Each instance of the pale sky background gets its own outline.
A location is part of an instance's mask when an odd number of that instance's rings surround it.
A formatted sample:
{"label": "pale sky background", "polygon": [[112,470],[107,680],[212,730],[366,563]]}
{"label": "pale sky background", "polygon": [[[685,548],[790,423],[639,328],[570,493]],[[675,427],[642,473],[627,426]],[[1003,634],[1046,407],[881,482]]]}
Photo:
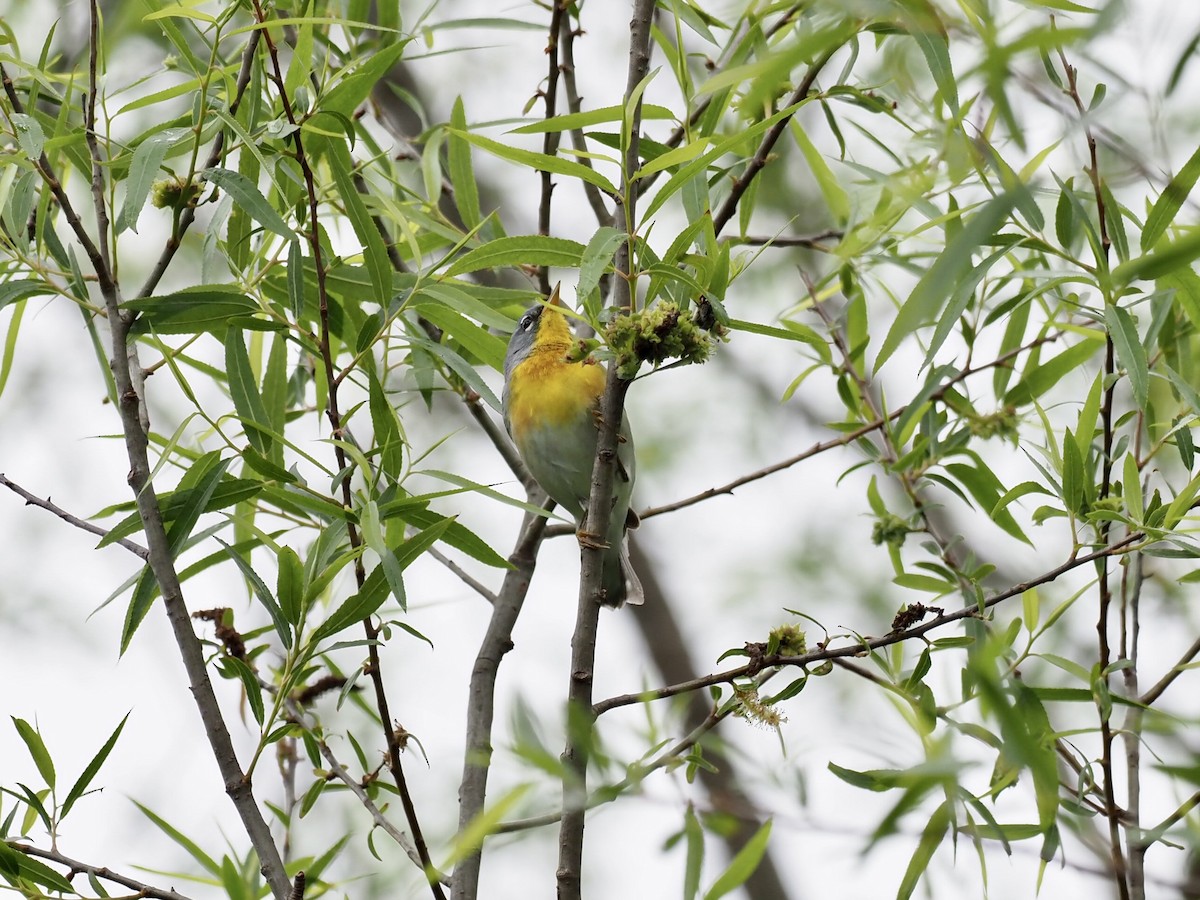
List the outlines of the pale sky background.
{"label": "pale sky background", "polygon": [[[0,504],[0,713],[37,722],[59,768],[60,798],[126,711],[126,732],[95,783],[107,789],[80,802],[58,839],[62,853],[138,877],[136,864],[169,871],[194,869],[179,848],[148,823],[131,801],[147,805],[212,853],[247,846],[208,749],[161,606],[154,607],[124,658],[116,656],[126,598],[95,610],[138,566],[124,549],[93,550],[95,539],[4,492]],[[811,613],[831,629],[883,634],[891,610],[911,598],[892,586],[887,553],[870,545],[863,469],[837,482],[858,457],[847,451],[831,454],[686,511],[648,521],[639,535],[684,623],[697,664],[711,672],[720,654],[790,619],[784,607]],[[765,813],[776,819],[771,848],[795,897],[877,898],[893,892],[925,819],[907,819],[903,833],[863,856],[865,838],[894,799],[849,788],[827,772],[828,761],[857,769],[915,764],[921,748],[882,693],[839,671],[788,703],[781,736],[737,721],[725,726]],[[638,383],[628,403],[642,455],[639,506],[658,505],[723,483],[829,436],[802,411],[833,418],[839,409],[828,385],[813,378],[790,405],[769,405],[807,363],[794,349],[740,334],[710,366],[670,371]],[[62,300],[40,298],[27,309],[12,375],[0,401],[0,470],[27,489],[85,517],[129,497],[123,447],[78,310]],[[422,743],[431,765],[410,753],[405,768],[437,860],[443,858],[456,820],[466,680],[488,614],[485,603],[433,562],[409,570],[410,620],[437,648],[397,636],[384,657],[395,715]],[[1129,97],[1113,84],[1100,124],[1138,146],[1151,173],[1177,168],[1195,148],[1195,69],[1169,102],[1159,102],[1168,72],[1200,25],[1200,4],[1136,0],[1117,29],[1095,46],[1105,64],[1134,85]],[[551,751],[561,750],[560,705],[566,687],[578,557],[573,540],[556,538],[545,549],[500,679],[491,798],[523,779],[539,781],[524,812],[549,811],[557,801],[545,778],[516,762],[509,751],[509,711],[518,697],[538,716]],[[674,897],[683,876],[682,844],[664,854],[661,844],[680,827],[689,790],[680,775],[657,774],[646,782],[642,797],[619,802],[589,817],[584,881],[592,897]],[[515,117],[544,74],[544,32],[498,31],[493,46],[418,63],[433,118],[445,119],[456,92],[465,92],[468,120]],[[455,432],[427,466],[463,472],[519,497],[519,487],[451,402],[441,402],[429,418],[412,406],[404,421],[418,451]],[[553,897],[556,828],[527,841],[488,844],[482,897],[506,899]],[[626,4],[612,4],[612,21],[602,21],[591,3],[577,52],[582,92],[590,107],[617,103],[624,85]],[[657,683],[629,610],[603,613],[595,692],[598,698]],[[335,878],[373,867],[364,851],[368,817],[350,801],[325,804],[299,826],[298,853],[320,852],[335,833],[354,833]],[[1037,550],[1020,550],[986,522],[973,530],[1019,578],[1063,561],[1063,543],[1051,524],[1036,534]],[[506,180],[505,220],[511,234],[534,230],[536,176],[475,153],[478,174]],[[511,507],[466,496],[438,504],[507,554],[520,516]],[[1011,860],[993,851],[987,869],[991,897],[1033,896],[1037,845],[1018,844]],[[756,321],[768,322],[802,296],[803,286],[756,278],[752,270],[730,293]],[[979,864],[964,838],[957,867],[941,852],[925,878],[938,897],[980,896]],[[246,615],[246,590],[230,565],[185,584],[190,609],[229,605]],[[1034,151],[1067,132],[1056,171],[1076,174],[1082,139],[1040,105],[1022,99]],[[853,571],[817,572],[780,568],[779,559],[799,545],[866,548]],[[35,58],[53,11],[48,5],[0,0],[0,14],[18,30],[23,56]],[[0,784],[40,783],[12,726],[0,720]],[[1104,882],[1056,863],[1046,871],[1042,897],[1104,896]],[[626,754],[644,748],[645,711],[635,707],[603,718],[604,737]],[[409,860],[378,835],[387,862],[376,877],[394,879],[394,897],[426,895]],[[150,382],[156,430],[173,431],[182,407],[164,372]],[[545,12],[533,4],[449,4],[432,21],[478,9],[541,23]],[[237,721],[238,689],[214,680],[244,762],[255,742],[250,729]],[[585,208],[573,222],[565,206],[556,212],[556,233],[586,241],[594,226]],[[144,879],[202,899],[224,893],[161,874]],[[1012,791],[997,804],[1000,821],[1027,821],[1028,809]],[[1175,875],[1182,853],[1155,847],[1150,871]],[[255,784],[259,798],[279,801],[278,784],[266,759]],[[435,49],[469,45],[478,38],[466,30],[437,32]],[[1172,661],[1191,635],[1162,636],[1155,655]],[[767,404],[748,404],[747,371],[768,391]],[[705,885],[725,866],[715,841],[710,841]],[[326,701],[323,712],[334,730],[355,719]],[[1092,61],[1077,59],[1085,81],[1107,80]],[[1092,858],[1070,843],[1067,861],[1091,866]],[[954,693],[956,668],[930,677]],[[131,242],[123,251],[131,272],[144,263]],[[315,453],[325,423],[305,421]],[[142,228],[148,256],[160,246],[154,228]],[[73,1],[63,15],[77,24],[87,5]],[[885,374],[897,378],[909,361],[899,353]],[[162,216],[148,209],[142,221],[161,227]],[[157,65],[153,56],[121,64]],[[498,393],[499,375],[483,373]],[[0,310],[0,332],[13,314]],[[1012,449],[1013,470],[1026,464]]]}

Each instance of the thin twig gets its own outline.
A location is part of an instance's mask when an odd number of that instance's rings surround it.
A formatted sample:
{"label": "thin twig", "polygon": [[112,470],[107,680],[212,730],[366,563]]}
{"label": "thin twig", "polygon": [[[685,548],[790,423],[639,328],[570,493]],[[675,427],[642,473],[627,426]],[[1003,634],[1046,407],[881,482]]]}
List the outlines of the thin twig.
{"label": "thin twig", "polygon": [[[8,488],[23,498],[27,505],[35,506],[50,512],[69,524],[94,535],[104,538],[110,534],[106,529],[76,517],[51,502],[48,497],[44,500],[32,494],[0,473],[0,485]],[[148,549],[128,539],[118,538],[114,543],[135,554],[144,561],[150,556]]]}
{"label": "thin twig", "polygon": [[1200,653],[1200,638],[1197,638],[1189,648],[1184,653],[1176,664],[1163,677],[1141,696],[1137,698],[1137,702],[1147,707],[1152,706],[1179,676],[1183,674],[1187,667]]}
{"label": "thin twig", "polygon": [[[543,93],[546,120],[555,116],[559,75],[558,50],[560,27],[563,20],[569,18],[566,13],[564,0],[552,0],[551,5],[552,12],[547,41],[546,53],[548,61],[547,87]],[[549,235],[551,226],[552,196],[555,187],[551,172],[544,170],[540,173],[541,184],[538,221],[538,234]],[[542,152],[547,156],[555,156],[561,139],[561,132],[551,129],[544,134]],[[550,274],[547,266],[540,266],[538,275],[539,287],[543,296],[549,296],[551,291]]]}
{"label": "thin twig", "polygon": [[137,896],[157,900],[191,900],[187,896],[168,889],[158,888],[121,874],[102,866],[96,866],[73,859],[55,851],[42,849],[34,846],[13,841],[6,841],[6,846],[24,855],[46,860],[69,868],[66,878],[69,882],[76,873],[84,873],[94,878],[117,884],[137,892]]}
{"label": "thin twig", "polygon": [[[319,348],[328,387],[326,413],[333,436],[342,436],[342,420],[339,406],[336,374],[333,366],[328,294],[319,227],[319,203],[314,173],[305,150],[301,128],[287,91],[277,49],[268,29],[262,27],[262,31],[271,67],[271,73],[287,120],[295,129],[291,135],[297,162],[304,178],[308,204],[309,226],[308,233],[317,280],[320,325]],[[368,616],[362,621],[368,645],[368,666],[386,747],[389,770],[395,783],[434,900],[446,900],[427,847],[403,769],[398,736],[389,709],[378,649],[380,630]],[[350,478],[340,478],[343,505],[348,509],[353,508]],[[339,472],[347,470],[346,453],[340,443],[335,443],[334,448]],[[360,554],[355,560],[355,577],[360,589],[365,582],[365,572]],[[361,540],[356,527],[348,522],[347,535],[352,547],[357,549]],[[259,0],[254,0],[255,16],[260,25],[265,26],[266,18]]]}
{"label": "thin twig", "polygon": [[[783,665],[805,667],[828,660],[860,656],[877,649],[923,636],[950,623],[969,618],[978,618],[981,613],[981,604],[973,603],[952,612],[943,614],[909,629],[835,648],[823,647],[802,656],[792,657],[777,655],[767,656],[746,665],[656,689],[612,697],[594,704],[593,713],[597,717],[613,709],[638,703],[662,699],[751,676],[765,668]],[[997,593],[982,603],[982,609],[989,609],[1034,587],[1054,581],[1067,572],[1084,565],[1119,554],[1146,537],[1141,533],[1134,533],[1113,544],[1081,556],[1075,556],[1043,574]]]}
{"label": "thin twig", "polygon": [[[736,212],[740,200],[753,181],[767,164],[774,146],[794,116],[794,112],[779,120],[767,131],[754,155],[741,173],[732,180],[731,191],[718,211],[713,215],[714,232],[719,235]],[[785,103],[785,108],[797,104],[807,97],[818,75],[841,45],[839,44],[825,50],[809,67],[803,79]]]}
{"label": "thin twig", "polygon": [[[1121,839],[1121,824],[1115,811],[1117,806],[1113,781],[1113,747],[1114,735],[1108,711],[1098,703],[1101,730],[1102,748],[1100,763],[1103,774],[1110,842],[1116,883],[1120,900],[1131,900],[1133,894],[1141,895],[1144,888],[1131,890],[1131,879]],[[1097,144],[1089,125],[1086,107],[1078,90],[1076,69],[1069,62],[1061,46],[1057,52],[1067,80],[1066,93],[1070,96],[1080,116],[1089,154],[1090,165],[1087,169],[1094,193],[1101,245],[1097,266],[1107,268],[1111,244],[1107,226],[1104,194],[1098,164]],[[1113,425],[1116,363],[1114,343],[1110,333],[1106,333],[1106,347],[1104,369],[1105,388],[1101,410],[1102,436],[1101,480],[1097,499],[1102,502],[1110,496],[1112,477],[1112,450],[1114,439]],[[1112,602],[1109,567],[1103,559],[1099,564],[1097,637],[1099,646],[1098,664],[1107,685],[1111,653],[1109,643],[1109,614]],[[1107,541],[1111,523],[1103,519],[1098,528],[1100,540]],[[1111,298],[1106,296],[1105,303],[1111,302]]]}
{"label": "thin twig", "polygon": [[[568,10],[560,22],[559,43],[562,55],[561,70],[569,113],[578,113],[582,111],[582,99],[579,95],[575,76],[574,43],[580,31],[572,27]],[[608,224],[612,218],[612,212],[607,209],[603,195],[597,185],[587,181],[582,181],[581,185],[598,224]],[[570,130],[573,147],[582,154],[587,150],[586,138],[581,127]],[[581,154],[576,160],[587,167],[592,168],[591,158]]]}
{"label": "thin twig", "polygon": [[[463,774],[459,790],[459,833],[465,832],[484,810],[493,747],[491,737],[495,711],[495,687],[501,662],[512,646],[512,632],[524,602],[533,572],[546,521],[542,516],[527,512],[517,542],[509,561],[513,567],[506,575],[474,663],[470,680]],[[478,895],[482,848],[478,847],[466,852],[454,869],[451,900],[474,900]],[[536,486],[530,494],[531,503],[543,500],[544,495]]]}
{"label": "thin twig", "polygon": [[[731,494],[738,488],[789,468],[799,463],[832,449],[850,444],[906,414],[909,406],[903,406],[894,410],[885,417],[880,417],[853,430],[838,438],[816,443],[800,453],[747,474],[725,484],[668,504],[649,508],[639,513],[640,520],[676,511],[718,496]],[[1035,347],[1056,341],[1061,335],[1056,332],[1038,338],[1008,352],[985,364],[965,368],[931,394],[926,402],[939,402],[952,387],[975,374],[1008,364],[1019,355]],[[559,532],[552,528],[548,533],[555,536]]]}

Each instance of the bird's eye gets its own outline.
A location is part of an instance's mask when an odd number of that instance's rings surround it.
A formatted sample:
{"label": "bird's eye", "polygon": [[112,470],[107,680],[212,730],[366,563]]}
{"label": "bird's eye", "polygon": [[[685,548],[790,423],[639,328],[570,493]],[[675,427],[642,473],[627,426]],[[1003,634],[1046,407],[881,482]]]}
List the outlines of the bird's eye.
{"label": "bird's eye", "polygon": [[533,315],[527,314],[519,321],[519,329],[522,331],[528,331],[532,325],[534,320]]}

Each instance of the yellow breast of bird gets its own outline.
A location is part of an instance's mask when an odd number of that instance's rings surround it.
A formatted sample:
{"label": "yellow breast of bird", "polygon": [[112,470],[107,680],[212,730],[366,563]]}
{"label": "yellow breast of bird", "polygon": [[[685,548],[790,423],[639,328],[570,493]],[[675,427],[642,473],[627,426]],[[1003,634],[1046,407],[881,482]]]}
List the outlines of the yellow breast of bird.
{"label": "yellow breast of bird", "polygon": [[513,436],[519,445],[531,428],[551,428],[575,423],[583,416],[589,416],[604,388],[605,372],[601,365],[581,362],[567,363],[563,358],[570,345],[550,345],[537,348],[515,368],[510,377],[508,417]]}

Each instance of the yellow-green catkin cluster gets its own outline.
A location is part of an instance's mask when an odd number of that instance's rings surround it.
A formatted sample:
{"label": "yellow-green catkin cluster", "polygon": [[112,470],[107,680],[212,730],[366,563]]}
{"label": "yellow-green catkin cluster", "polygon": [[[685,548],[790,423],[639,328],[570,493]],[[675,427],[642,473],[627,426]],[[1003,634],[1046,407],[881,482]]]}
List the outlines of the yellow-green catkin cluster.
{"label": "yellow-green catkin cluster", "polygon": [[665,301],[645,310],[615,319],[608,327],[607,336],[608,343],[615,355],[618,374],[625,379],[632,379],[643,363],[658,366],[670,360],[678,360],[683,363],[701,363],[706,361],[711,353],[713,342],[712,335],[690,318],[683,315],[675,302]]}
{"label": "yellow-green catkin cluster", "polygon": [[155,208],[179,208],[185,205],[192,205],[200,195],[200,186],[193,182],[189,182],[177,177],[156,180],[152,186],[150,201]]}
{"label": "yellow-green catkin cluster", "polygon": [[803,629],[795,624],[784,624],[771,630],[768,646],[781,656],[794,657],[803,656],[807,651],[806,635]]}

